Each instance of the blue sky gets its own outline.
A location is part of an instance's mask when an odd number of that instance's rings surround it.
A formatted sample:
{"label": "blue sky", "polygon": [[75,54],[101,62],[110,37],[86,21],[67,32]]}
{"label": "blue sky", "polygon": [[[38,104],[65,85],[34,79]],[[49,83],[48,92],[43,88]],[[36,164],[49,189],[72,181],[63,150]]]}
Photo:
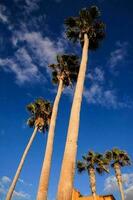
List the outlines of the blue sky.
{"label": "blue sky", "polygon": [[[132,56],[133,46],[133,39],[132,35],[133,29],[133,2],[130,0],[93,0],[78,0],[74,2],[67,0],[6,0],[0,2],[0,101],[0,166],[0,199],[3,200],[10,183],[14,175],[23,152],[33,130],[26,126],[26,122],[28,114],[25,108],[28,103],[41,96],[53,102],[55,95],[56,87],[51,84],[50,73],[46,65],[55,62],[56,53],[69,52],[74,52],[81,56],[81,50],[79,45],[73,45],[66,40],[63,22],[66,17],[78,14],[79,9],[94,4],[98,5],[102,12],[102,18],[106,25],[106,37],[101,46],[96,52],[89,52],[89,59],[82,105],[77,158],[78,159],[90,149],[101,153],[115,146],[128,151],[131,158],[133,153],[132,146],[133,142],[133,125],[132,121],[133,117],[133,72],[132,68],[133,60]],[[15,191],[13,200],[35,200],[47,137],[47,135],[38,133],[28,155]],[[60,102],[56,130],[50,183],[49,186],[49,200],[54,200],[56,195],[57,187],[67,131],[69,117],[74,89],[66,88]],[[110,175],[97,176],[97,190],[98,194],[104,194],[113,193],[118,200],[120,199],[114,177],[114,173],[112,170]],[[126,196],[126,200],[131,200],[133,197],[133,167],[126,167],[121,171],[123,172],[124,186]],[[87,174],[79,175],[76,172],[74,185],[84,195],[90,194],[89,182]]]}

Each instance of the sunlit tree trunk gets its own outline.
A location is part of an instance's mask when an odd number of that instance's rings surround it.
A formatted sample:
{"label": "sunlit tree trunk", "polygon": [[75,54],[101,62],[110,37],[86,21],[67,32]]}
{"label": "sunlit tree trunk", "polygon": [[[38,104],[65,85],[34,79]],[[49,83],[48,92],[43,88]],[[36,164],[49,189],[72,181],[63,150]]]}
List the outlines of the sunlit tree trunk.
{"label": "sunlit tree trunk", "polygon": [[115,172],[118,185],[120,191],[121,197],[122,200],[125,200],[123,187],[122,184],[122,177],[120,167],[118,164],[115,164],[114,167]]}
{"label": "sunlit tree trunk", "polygon": [[86,70],[87,66],[88,54],[89,40],[87,34],[85,34],[84,37],[84,43],[82,55],[82,58],[79,72],[76,86],[75,91],[73,102],[71,110],[71,114],[70,117],[68,130],[66,143],[62,165],[59,182],[57,196],[57,200],[71,200],[73,187],[74,174],[75,170],[75,166],[77,150],[77,144],[79,125],[80,115],[80,111],[82,99],[83,90],[85,77]]}
{"label": "sunlit tree trunk", "polygon": [[53,150],[53,146],[54,136],[56,120],[57,117],[58,107],[60,99],[63,89],[63,83],[62,78],[59,83],[57,94],[54,103],[52,113],[50,124],[48,135],[47,145],[46,148],[43,164],[41,173],[40,178],[39,186],[37,196],[37,200],[47,200],[48,185],[49,181],[50,171],[51,166],[51,162]]}
{"label": "sunlit tree trunk", "polygon": [[92,193],[93,199],[93,200],[97,200],[96,195],[96,183],[95,172],[96,171],[92,168],[89,169],[90,183],[90,188]]}
{"label": "sunlit tree trunk", "polygon": [[30,148],[37,133],[38,127],[36,126],[31,137],[27,146],[24,152],[20,162],[17,170],[13,180],[8,191],[6,198],[6,200],[11,200],[13,193],[14,190],[20,174],[24,163],[26,157]]}

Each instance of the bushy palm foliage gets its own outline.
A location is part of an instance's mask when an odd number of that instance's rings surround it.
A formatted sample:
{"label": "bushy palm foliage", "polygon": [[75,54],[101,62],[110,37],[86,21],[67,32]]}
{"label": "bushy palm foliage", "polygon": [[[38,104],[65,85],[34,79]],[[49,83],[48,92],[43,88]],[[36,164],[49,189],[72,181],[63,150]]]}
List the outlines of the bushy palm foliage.
{"label": "bushy palm foliage", "polygon": [[128,155],[126,151],[121,150],[117,148],[113,148],[111,151],[107,151],[105,154],[105,156],[109,161],[110,159],[111,164],[111,168],[112,166],[114,169],[115,164],[119,165],[121,167],[131,165],[131,161],[129,156]]}
{"label": "bushy palm foliage", "polygon": [[75,55],[70,55],[65,54],[61,55],[57,55],[57,62],[56,64],[52,64],[48,66],[52,69],[52,80],[54,84],[58,84],[59,80],[62,79],[63,81],[63,86],[65,87],[71,85],[75,82],[76,82],[78,73],[79,71],[79,60],[77,56]]}
{"label": "bushy palm foliage", "polygon": [[38,130],[42,132],[43,132],[47,131],[49,126],[52,110],[52,106],[50,102],[42,98],[38,98],[38,99],[31,103],[27,105],[27,109],[30,113],[31,116],[30,117],[27,121],[27,123],[30,127],[34,127],[36,122],[39,118],[42,119],[43,123],[40,123],[38,126]]}
{"label": "bushy palm foliage", "polygon": [[79,16],[74,17],[70,17],[65,20],[66,30],[66,34],[68,38],[69,39],[74,42],[80,41],[80,42],[83,47],[84,41],[84,36],[85,32],[88,36],[89,40],[89,49],[94,50],[98,48],[99,46],[99,42],[104,39],[105,35],[105,25],[100,19],[99,21],[100,16],[100,12],[98,7],[94,6],[89,7],[91,8],[84,8],[80,10],[79,15]]}
{"label": "bushy palm foliage", "polygon": [[108,172],[106,173],[110,172],[108,170],[108,161],[102,154],[96,153],[92,151],[89,151],[87,155],[86,156],[82,156],[83,160],[82,161],[78,161],[77,164],[77,168],[79,173],[83,172],[84,171],[90,172],[89,171],[90,168],[94,169],[100,174],[104,173],[102,172]]}

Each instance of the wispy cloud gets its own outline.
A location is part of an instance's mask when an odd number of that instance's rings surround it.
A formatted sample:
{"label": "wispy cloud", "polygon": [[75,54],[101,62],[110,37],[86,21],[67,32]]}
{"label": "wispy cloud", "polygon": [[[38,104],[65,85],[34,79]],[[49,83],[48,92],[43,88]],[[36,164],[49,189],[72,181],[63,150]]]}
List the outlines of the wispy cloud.
{"label": "wispy cloud", "polygon": [[22,41],[27,43],[28,46],[36,58],[42,66],[45,64],[49,63],[54,62],[56,57],[57,53],[60,53],[64,51],[64,49],[63,44],[60,39],[56,41],[54,41],[51,39],[47,37],[43,37],[41,33],[39,32],[16,32],[15,39],[15,41],[13,37],[13,43],[14,45],[18,44],[18,42]]}
{"label": "wispy cloud", "polygon": [[105,74],[103,70],[99,67],[96,67],[96,68],[87,74],[87,78],[88,78],[90,82],[90,86],[89,88],[85,88],[84,92],[84,96],[87,102],[90,104],[103,106],[107,108],[112,108],[116,109],[117,108],[130,107],[130,104],[126,103],[128,102],[124,102],[120,100],[119,101],[118,95],[115,89],[106,84]]}
{"label": "wispy cloud", "polygon": [[126,42],[122,42],[118,41],[116,42],[116,46],[115,50],[113,50],[110,54],[110,58],[108,64],[109,67],[112,68],[116,67],[118,64],[122,64],[124,62],[127,55],[128,43]]}
{"label": "wispy cloud", "polygon": [[63,94],[68,95],[66,96],[70,97],[71,101],[74,94],[75,86],[73,87],[68,86],[70,87],[66,87],[63,92]]}
{"label": "wispy cloud", "polygon": [[133,184],[132,186],[126,189],[125,192],[125,200],[132,200],[133,198]]}
{"label": "wispy cloud", "polygon": [[[5,198],[5,197],[11,182],[11,180],[8,176],[4,176],[0,178],[0,198],[6,199]],[[23,191],[17,191],[15,190],[13,194],[13,195],[12,199],[15,200],[29,200],[30,198],[30,194],[27,193]],[[19,179],[19,182],[24,185],[26,184],[26,186],[30,184],[25,183],[22,179]]]}
{"label": "wispy cloud", "polygon": [[9,177],[5,176],[4,175],[1,179],[1,183],[6,184],[10,183],[11,181],[11,179]]}
{"label": "wispy cloud", "polygon": [[8,19],[6,7],[4,5],[0,5],[0,22],[4,23],[4,24],[9,22]]}
{"label": "wispy cloud", "polygon": [[[31,0],[33,1],[27,0],[22,0],[24,1],[20,0],[14,0],[14,1],[17,5],[19,8],[21,6],[21,10],[23,6],[24,13],[29,14],[34,11],[38,10],[39,8],[39,4],[40,0]],[[21,1],[21,4],[20,3]]]}
{"label": "wispy cloud", "polygon": [[[12,26],[12,38],[10,39],[12,43],[12,46],[14,50],[14,55],[10,57],[4,58],[0,58],[0,68],[4,70],[6,72],[11,72],[15,74],[17,84],[21,85],[27,82],[36,82],[46,79],[42,75],[40,67],[43,67],[48,74],[50,74],[47,65],[55,61],[57,53],[63,53],[64,51],[64,44],[65,40],[61,34],[61,37],[54,41],[48,37],[44,37],[40,31],[29,31],[26,24],[21,22],[21,26],[20,30],[17,30]],[[30,4],[30,1],[26,0],[26,4]],[[34,1],[33,4],[35,4],[40,1]],[[11,26],[9,23],[8,26]]]}
{"label": "wispy cloud", "polygon": [[[101,106],[103,107],[116,109],[121,108],[132,108],[132,102],[130,102],[124,101],[118,98],[118,94],[116,90],[113,87],[106,84],[105,73],[101,67],[96,67],[88,73],[86,77],[89,81],[89,87],[85,87],[83,95],[88,104],[91,104],[97,106]],[[73,88],[67,87],[69,88],[65,88],[63,93],[70,97],[72,100],[72,98],[74,94],[75,87]]]}
{"label": "wispy cloud", "polygon": [[32,184],[30,183],[25,182],[24,180],[19,178],[18,180],[19,182],[20,183],[26,186],[32,186]]}
{"label": "wispy cloud", "polygon": [[[123,174],[122,176],[124,189],[125,197],[126,200],[132,200],[133,198],[133,173],[128,173],[130,174]],[[118,191],[118,187],[117,182],[115,176],[111,176],[109,177],[105,180],[105,182],[104,191],[108,193],[112,193],[116,191]]]}
{"label": "wispy cloud", "polygon": [[86,100],[89,104],[99,105],[110,108],[117,108],[125,105],[121,104],[123,103],[118,102],[118,100],[114,90],[109,89],[105,89],[104,86],[101,86],[97,84],[93,84],[89,89],[85,89],[84,94],[84,96]]}
{"label": "wispy cloud", "polygon": [[23,200],[21,199],[25,200],[29,200],[30,199],[30,195],[22,191],[16,192],[18,191],[14,191],[13,195],[13,199],[16,200]]}
{"label": "wispy cloud", "polygon": [[16,83],[20,85],[21,85],[27,82],[35,82],[39,81],[41,77],[42,77],[40,72],[39,71],[37,66],[32,62],[32,58],[31,57],[28,53],[26,49],[22,48],[20,49],[18,49],[13,57],[4,59],[0,59],[0,68],[1,68],[6,72],[10,72],[15,74],[16,79]]}
{"label": "wispy cloud", "polygon": [[94,81],[103,82],[105,78],[104,77],[104,71],[101,69],[97,67],[96,68],[87,74],[86,77],[87,78],[92,81]]}
{"label": "wispy cloud", "polygon": [[25,7],[26,11],[30,13],[31,12],[39,9],[39,5],[38,5],[40,1],[41,0],[31,0],[33,1],[29,0],[25,0],[26,6]]}
{"label": "wispy cloud", "polygon": [[118,190],[118,185],[117,184],[116,177],[114,176],[109,176],[105,181],[104,188],[105,192],[106,192],[110,193],[115,191]]}

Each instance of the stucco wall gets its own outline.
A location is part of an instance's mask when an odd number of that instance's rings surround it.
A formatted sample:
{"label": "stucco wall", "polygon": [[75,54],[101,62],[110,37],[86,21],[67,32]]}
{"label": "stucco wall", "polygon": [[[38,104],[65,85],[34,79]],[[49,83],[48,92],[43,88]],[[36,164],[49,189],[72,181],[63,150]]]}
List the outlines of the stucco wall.
{"label": "stucco wall", "polygon": [[[92,196],[80,197],[80,192],[76,191],[78,190],[73,190],[72,200],[93,200],[93,197]],[[104,196],[97,196],[97,200],[115,200],[115,198],[111,195],[108,195]]]}

